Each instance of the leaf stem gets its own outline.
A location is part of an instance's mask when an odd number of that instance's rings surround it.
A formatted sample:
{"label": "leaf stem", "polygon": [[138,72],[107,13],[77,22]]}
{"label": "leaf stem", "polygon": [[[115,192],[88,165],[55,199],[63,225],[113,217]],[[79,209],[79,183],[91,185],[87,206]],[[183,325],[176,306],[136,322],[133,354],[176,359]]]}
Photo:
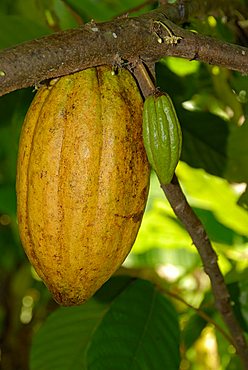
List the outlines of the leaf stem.
{"label": "leaf stem", "polygon": [[195,307],[186,301],[181,297],[174,293],[168,290],[163,289],[163,292],[167,295],[179,301],[188,307],[196,312],[198,316],[202,317],[203,319],[209,323],[210,323],[225,337],[227,341],[235,347],[235,344],[232,337],[224,330],[222,329],[220,325],[216,322],[205,312],[202,309],[198,308]]}

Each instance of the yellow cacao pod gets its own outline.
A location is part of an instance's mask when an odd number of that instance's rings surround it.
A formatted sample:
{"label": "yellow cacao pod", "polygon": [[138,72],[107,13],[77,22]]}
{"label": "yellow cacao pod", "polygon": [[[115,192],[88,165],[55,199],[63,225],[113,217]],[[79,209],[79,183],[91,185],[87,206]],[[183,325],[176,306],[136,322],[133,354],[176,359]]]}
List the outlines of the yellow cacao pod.
{"label": "yellow cacao pod", "polygon": [[143,102],[135,81],[127,70],[120,69],[117,75],[113,75],[110,66],[99,66],[54,80],[50,84],[39,89],[26,116],[20,139],[17,170],[17,199],[18,219],[21,241],[30,261],[59,304],[70,305],[82,303],[95,293],[122,263],[128,254],[135,240],[141,221],[147,198],[149,178],[149,167],[142,139],[142,110]]}

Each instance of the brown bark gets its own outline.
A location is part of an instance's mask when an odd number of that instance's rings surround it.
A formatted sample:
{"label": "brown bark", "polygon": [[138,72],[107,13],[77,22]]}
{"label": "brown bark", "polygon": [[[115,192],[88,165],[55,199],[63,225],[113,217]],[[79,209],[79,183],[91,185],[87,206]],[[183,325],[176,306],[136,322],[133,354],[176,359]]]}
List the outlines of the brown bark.
{"label": "brown bark", "polygon": [[244,369],[248,369],[248,349],[245,337],[241,328],[234,314],[228,290],[221,272],[218,265],[218,258],[214,250],[201,222],[189,205],[183,193],[176,176],[175,175],[170,185],[161,185],[161,186],[175,213],[183,224],[191,237],[194,244],[195,245],[202,260],[204,269],[206,273],[210,278],[212,290],[215,300],[215,304],[228,328],[237,352],[243,362]]}
{"label": "brown bark", "polygon": [[[154,63],[164,56],[175,56],[191,60],[195,59],[207,63],[221,66],[244,73],[248,73],[248,48],[235,45],[185,30],[170,21],[166,17],[166,10],[160,9],[143,16],[132,18],[123,17],[109,22],[96,24],[92,22],[76,29],[57,33],[35,40],[30,41],[4,50],[0,52],[0,96],[20,88],[37,85],[44,80],[75,72],[93,66],[104,64],[118,65],[125,62],[136,63],[139,59],[149,64]],[[182,38],[177,44],[159,43],[158,36],[164,39],[168,34],[166,29],[153,22],[161,21],[177,36]],[[177,14],[173,17],[178,18]]]}

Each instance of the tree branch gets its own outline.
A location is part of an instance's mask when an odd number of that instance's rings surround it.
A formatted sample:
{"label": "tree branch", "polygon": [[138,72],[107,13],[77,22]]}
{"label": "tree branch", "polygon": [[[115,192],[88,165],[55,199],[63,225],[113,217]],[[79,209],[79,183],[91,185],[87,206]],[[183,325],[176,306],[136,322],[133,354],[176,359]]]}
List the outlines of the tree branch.
{"label": "tree branch", "polygon": [[[43,80],[56,77],[75,72],[82,69],[102,64],[121,65],[126,62],[131,63],[135,66],[141,60],[148,64],[152,64],[165,56],[176,56],[191,60],[196,59],[209,64],[214,64],[245,73],[248,73],[248,49],[240,46],[220,41],[212,38],[187,31],[168,20],[167,16],[177,22],[183,21],[190,14],[195,14],[199,6],[199,1],[194,0],[187,3],[182,2],[182,8],[164,6],[149,14],[134,18],[121,18],[108,22],[96,24],[92,22],[77,29],[65,31],[35,40],[4,50],[0,52],[0,96],[17,89],[39,84]],[[217,256],[200,221],[189,206],[175,176],[172,183],[162,187],[175,213],[185,226],[191,237],[202,259],[204,268],[210,279],[216,304],[233,338],[237,352],[243,360],[244,365],[248,370],[248,348],[242,331],[233,313],[229,294],[217,262]],[[176,44],[169,44],[165,42],[169,29],[172,34],[181,38]],[[159,21],[165,24],[167,29],[161,26],[153,21]],[[204,4],[214,4],[215,0],[207,0]],[[145,97],[147,92],[143,92]]]}
{"label": "tree branch", "polygon": [[[113,21],[98,24],[91,22],[79,28],[61,32],[15,46],[4,50],[0,52],[0,96],[12,91],[30,86],[37,85],[43,80],[69,74],[93,66],[104,64],[121,64],[125,61],[134,62],[140,59],[147,63],[154,63],[164,56],[173,56],[185,58],[191,60],[195,59],[206,63],[219,65],[248,74],[248,48],[220,41],[213,38],[193,33],[183,29],[170,21],[166,17],[166,8],[161,7],[157,10],[136,18],[120,18]],[[157,25],[153,21],[161,21],[171,30],[173,34],[182,38],[177,44],[158,43],[158,37],[162,39],[169,35],[165,28]]]}
{"label": "tree branch", "polygon": [[192,240],[198,251],[202,260],[205,272],[207,273],[210,279],[216,306],[223,318],[232,336],[236,350],[243,362],[245,369],[248,369],[248,347],[242,330],[233,312],[229,293],[222,274],[217,263],[218,258],[214,250],[201,222],[191,208],[188,203],[182,191],[176,176],[175,175],[172,181],[169,185],[161,185],[162,188],[174,211],[177,216],[185,226],[192,239]]}
{"label": "tree branch", "polygon": [[[183,224],[191,237],[194,244],[197,249],[202,261],[206,274],[209,276],[213,293],[215,300],[215,304],[223,319],[227,326],[232,337],[232,341],[238,354],[243,362],[245,369],[248,369],[248,347],[242,330],[234,314],[232,307],[229,293],[222,274],[218,265],[218,258],[212,246],[204,227],[188,203],[175,174],[171,182],[169,185],[161,184],[161,187],[165,194],[175,214]],[[153,80],[148,71],[142,63],[138,63],[133,70],[134,75],[138,81],[140,87],[145,98],[154,93],[155,87],[153,84]]]}

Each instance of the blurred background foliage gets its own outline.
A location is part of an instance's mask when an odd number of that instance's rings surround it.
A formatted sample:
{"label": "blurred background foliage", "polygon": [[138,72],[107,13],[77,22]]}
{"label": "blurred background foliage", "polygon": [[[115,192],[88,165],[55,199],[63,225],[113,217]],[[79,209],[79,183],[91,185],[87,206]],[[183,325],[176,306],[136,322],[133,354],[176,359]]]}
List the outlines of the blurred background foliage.
{"label": "blurred background foliage", "polygon": [[[241,369],[226,328],[215,308],[208,278],[204,274],[201,261],[186,231],[174,215],[160,188],[156,177],[152,173],[149,198],[142,225],[133,249],[120,270],[90,301],[79,307],[59,308],[27,260],[19,240],[16,212],[15,177],[19,135],[25,114],[34,95],[34,89],[29,88],[0,97],[0,334],[0,367],[4,370],[67,370],[88,369],[92,370],[157,369],[206,370]],[[177,174],[190,204],[202,221],[219,256],[219,263],[229,287],[237,317],[246,333],[248,329],[248,194],[247,190],[248,174],[248,78],[239,73],[193,61],[168,57],[159,61],[156,66],[157,83],[160,88],[168,92],[174,101],[183,130],[183,151]],[[132,15],[142,14],[155,8],[158,4],[141,0],[65,0],[0,0],[0,48],[4,48],[57,31],[78,26],[91,20],[104,21],[125,14],[132,8]],[[184,26],[195,31],[247,46],[247,20],[237,11],[230,19],[222,12],[192,20]]]}

